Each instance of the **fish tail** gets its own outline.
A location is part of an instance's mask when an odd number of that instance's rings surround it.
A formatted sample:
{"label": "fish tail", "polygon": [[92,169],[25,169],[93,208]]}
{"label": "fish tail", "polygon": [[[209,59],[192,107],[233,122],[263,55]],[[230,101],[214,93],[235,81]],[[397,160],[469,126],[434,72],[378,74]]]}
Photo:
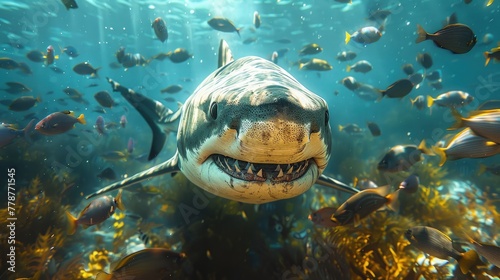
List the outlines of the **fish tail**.
{"label": "fish tail", "polygon": [[345,35],[345,44],[349,44],[348,43],[351,39],[351,34],[349,34],[346,30]]}
{"label": "fish tail", "polygon": [[30,136],[34,125],[35,119],[32,119],[28,124],[23,130],[23,134],[25,138],[25,140],[29,143],[31,143],[31,139]]}
{"label": "fish tail", "polygon": [[479,176],[485,173],[487,169],[487,166],[483,164],[481,164],[480,163],[479,168],[477,175]]}
{"label": "fish tail", "polygon": [[78,122],[84,125],[86,124],[86,121],[84,117],[84,114],[80,114],[80,115],[77,119]]}
{"label": "fish tail", "polygon": [[436,155],[438,155],[440,157],[440,161],[439,166],[443,166],[447,159],[447,154],[446,156],[445,148],[442,148],[433,146],[432,149]]}
{"label": "fish tail", "polygon": [[434,156],[435,154],[432,150],[426,147],[426,142],[424,138],[419,145],[418,148],[421,152],[427,155]]}
{"label": "fish tail", "polygon": [[463,253],[461,257],[458,261],[459,267],[463,274],[467,274],[472,267],[479,261],[479,257],[476,251],[474,250],[470,250],[464,253]]}
{"label": "fish tail", "polygon": [[484,52],[485,59],[486,59],[484,67],[485,65],[485,68],[488,64],[490,60],[489,53],[488,52]]}
{"label": "fish tail", "polygon": [[118,193],[118,194],[115,199],[118,209],[122,210],[120,211],[125,211],[125,209],[122,199],[122,190],[120,189]]}
{"label": "fish tail", "polygon": [[349,72],[351,71],[352,67],[349,65],[346,66],[346,71]]}
{"label": "fish tail", "polygon": [[495,0],[489,0],[487,4],[486,5],[486,6],[490,6],[494,1]]}
{"label": "fish tail", "polygon": [[91,77],[94,77],[99,78],[98,71],[103,67],[99,67],[95,69],[95,70],[91,75]]}
{"label": "fish tail", "polygon": [[305,64],[301,63],[299,63],[299,70],[301,70]]}
{"label": "fish tail", "polygon": [[419,43],[428,39],[428,34],[423,28],[421,25],[417,24],[417,32],[418,36],[416,40],[416,43]]}
{"label": "fish tail", "polygon": [[40,96],[39,95],[36,99],[36,100],[39,104],[42,100]]}
{"label": "fish tail", "polygon": [[73,216],[72,216],[70,212],[66,211],[66,215],[68,220],[68,233],[69,235],[73,235],[76,231],[78,224],[77,219]]}
{"label": "fish tail", "polygon": [[451,126],[448,130],[455,130],[457,129],[465,126],[463,119],[459,112],[456,109],[452,108],[451,111],[452,115],[454,118],[456,122],[456,123]]}
{"label": "fish tail", "polygon": [[112,278],[112,274],[107,274],[106,272],[102,272],[102,271],[98,273],[95,279],[98,280],[111,280]]}
{"label": "fish tail", "polygon": [[400,205],[398,197],[399,197],[399,189],[392,193],[391,193],[385,197],[388,199],[387,207],[396,213],[400,212],[399,211]]}
{"label": "fish tail", "polygon": [[341,132],[345,129],[344,128],[342,125],[338,125],[339,132]]}
{"label": "fish tail", "polygon": [[418,100],[418,96],[417,98],[413,99],[410,98],[410,100],[413,108],[415,102]]}
{"label": "fish tail", "polygon": [[427,105],[429,108],[433,106],[432,105],[434,104],[434,99],[430,96],[428,94],[427,99]]}
{"label": "fish tail", "polygon": [[241,38],[240,31],[242,28],[236,28],[236,31],[239,37]]}

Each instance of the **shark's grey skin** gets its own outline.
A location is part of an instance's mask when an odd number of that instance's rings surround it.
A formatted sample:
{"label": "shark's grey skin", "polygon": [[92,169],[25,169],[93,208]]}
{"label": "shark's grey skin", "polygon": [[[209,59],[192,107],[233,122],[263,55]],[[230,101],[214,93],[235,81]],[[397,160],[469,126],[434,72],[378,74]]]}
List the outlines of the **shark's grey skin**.
{"label": "shark's grey skin", "polygon": [[309,91],[283,69],[270,61],[257,57],[250,56],[239,59],[223,66],[207,77],[188,99],[182,108],[177,136],[177,152],[172,158],[163,163],[100,190],[87,198],[130,185],[149,178],[163,174],[181,171],[190,181],[209,192],[225,198],[248,203],[264,203],[293,197],[303,193],[316,183],[336,188],[354,194],[357,190],[322,174],[328,163],[331,152],[331,131],[327,104],[322,98]]}

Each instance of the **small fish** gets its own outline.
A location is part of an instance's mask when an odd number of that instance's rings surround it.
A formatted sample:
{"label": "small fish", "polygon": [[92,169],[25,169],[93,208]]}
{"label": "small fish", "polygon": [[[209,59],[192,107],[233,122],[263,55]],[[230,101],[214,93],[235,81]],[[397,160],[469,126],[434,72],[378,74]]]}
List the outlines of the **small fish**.
{"label": "small fish", "polygon": [[358,135],[364,132],[364,130],[356,124],[348,124],[344,126],[340,125],[338,126],[339,132],[344,132],[350,135]]}
{"label": "small fish", "polygon": [[485,65],[486,67],[491,59],[492,59],[496,62],[499,62],[500,60],[500,47],[492,48],[490,52],[484,52],[485,60],[486,58]]}
{"label": "small fish", "polygon": [[499,176],[500,176],[500,165],[491,166],[487,166],[483,164],[480,164],[479,166],[478,175],[482,175],[483,174],[487,171],[492,174]]}
{"label": "small fish", "polygon": [[13,92],[12,92],[8,92],[11,93],[16,92],[14,93],[26,92],[30,92],[32,91],[30,88],[23,84],[18,82],[6,82],[5,84],[10,88],[8,89],[13,89]]}
{"label": "small fish", "polygon": [[121,189],[115,199],[110,196],[106,196],[100,197],[96,199],[91,202],[82,210],[77,218],[73,217],[70,212],[66,211],[66,215],[69,222],[68,229],[68,234],[73,235],[76,231],[79,224],[85,229],[91,226],[99,224],[103,222],[109,218],[113,214],[117,208],[123,211],[126,210],[122,202],[122,191]]}
{"label": "small fish", "polygon": [[425,97],[422,95],[420,95],[415,98],[416,99],[411,99],[411,103],[413,107],[414,105],[417,109],[421,110],[425,108],[426,106]]}
{"label": "small fish", "polygon": [[411,75],[415,73],[413,65],[409,63],[405,64],[402,67],[403,72],[407,75]]}
{"label": "small fish", "polygon": [[116,160],[123,161],[127,161],[127,159],[129,155],[121,151],[109,151],[111,152],[107,152],[101,155],[102,158],[109,161],[118,161]]}
{"label": "small fish", "polygon": [[450,91],[440,95],[435,98],[431,97],[432,96],[427,96],[427,107],[431,107],[435,104],[442,107],[457,108],[462,107],[470,103],[474,100],[474,97],[469,94],[469,93],[461,91]]}
{"label": "small fish", "polygon": [[376,137],[381,135],[381,131],[379,127],[376,123],[372,122],[367,122],[367,126],[372,135],[372,136]]}
{"label": "small fish", "polygon": [[138,230],[139,238],[143,243],[145,246],[146,247],[150,245],[149,240],[150,242],[150,240],[149,236],[145,233],[139,228]]}
{"label": "small fish", "polygon": [[277,52],[275,51],[274,51],[271,56],[271,60],[273,63],[278,64],[278,57],[279,57]]}
{"label": "small fish", "polygon": [[41,101],[40,97],[36,98],[32,96],[23,96],[16,99],[10,104],[9,109],[9,110],[16,111],[23,111],[28,110],[34,106],[35,106],[37,102],[41,102]]}
{"label": "small fish", "polygon": [[341,80],[341,83],[347,88],[352,91],[357,89],[360,85],[353,76],[348,76]]}
{"label": "small fish", "polygon": [[162,93],[168,93],[173,94],[181,91],[184,88],[180,85],[171,85],[165,88],[160,91]]}
{"label": "small fish", "polygon": [[13,142],[13,140],[21,136],[25,136],[24,137],[29,144],[31,141],[30,137],[31,131],[35,122],[35,120],[31,120],[25,128],[21,130],[17,130],[14,128],[4,123],[0,124],[0,148],[4,147]]}
{"label": "small fish", "polygon": [[67,10],[72,9],[77,9],[78,7],[78,6],[75,0],[61,0],[62,4],[63,3]]}
{"label": "small fish", "polygon": [[10,70],[18,68],[19,64],[17,62],[10,58],[6,57],[1,57],[0,60],[0,68],[8,70]]}
{"label": "small fish", "polygon": [[468,272],[475,264],[480,259],[474,250],[470,250],[464,253],[459,252],[454,248],[452,239],[447,235],[440,231],[434,228],[425,226],[417,226],[409,229],[405,232],[405,236],[410,242],[414,246],[425,253],[441,259],[447,259],[451,257],[457,260],[460,268],[463,274],[467,274]]}
{"label": "small fish", "polygon": [[261,25],[261,18],[258,12],[256,11],[255,10],[253,17],[253,23],[255,27],[256,28],[258,29]]}
{"label": "small fish", "polygon": [[376,42],[380,39],[382,35],[381,31],[377,28],[372,26],[367,26],[369,27],[364,27],[357,31],[352,34],[345,32],[345,44],[349,44],[348,43],[351,39],[358,43],[365,45],[370,44]]}
{"label": "small fish", "polygon": [[367,72],[371,71],[373,67],[372,67],[371,63],[365,60],[361,60],[352,65],[347,65],[346,67],[346,71],[349,72],[352,70],[355,72],[367,73]]}
{"label": "small fish", "polygon": [[465,128],[454,136],[445,147],[432,146],[432,149],[436,155],[440,156],[440,161],[439,166],[443,166],[447,160],[456,160],[466,158],[486,158],[500,153],[500,145],[494,142],[477,135],[469,128]]}
{"label": "small fish", "polygon": [[335,212],[338,208],[330,207],[326,207],[318,210],[312,213],[308,216],[308,219],[313,222],[316,226],[327,227],[335,227],[339,225],[338,223],[331,221],[331,217]]}
{"label": "small fish", "polygon": [[432,34],[427,33],[420,25],[417,25],[417,30],[418,36],[415,43],[419,43],[426,40],[433,40],[436,45],[441,48],[446,49],[450,51],[455,54],[463,54],[469,52],[475,45],[477,40],[476,36],[472,30],[467,26],[463,24],[450,24]]}
{"label": "small fish", "polygon": [[384,90],[380,90],[380,92],[382,96],[383,97],[387,96],[389,98],[400,98],[404,97],[410,93],[413,88],[413,83],[408,79],[400,79],[389,86]]}
{"label": "small fish", "polygon": [[105,122],[103,117],[102,116],[98,116],[95,123],[95,126],[94,126],[99,135],[103,135],[106,134],[105,129]]}
{"label": "small fish", "polygon": [[357,56],[358,55],[354,52],[350,51],[342,51],[344,52],[339,52],[336,57],[337,60],[343,62],[352,60],[356,58]]}
{"label": "small fish", "polygon": [[72,46],[67,46],[61,49],[62,54],[63,53],[66,53],[69,57],[74,58],[78,57],[79,55],[79,54],[76,48]]}
{"label": "small fish", "polygon": [[333,69],[333,67],[325,60],[314,58],[312,59],[306,63],[302,64],[303,63],[299,64],[299,69],[301,70],[305,70],[324,71],[329,71]]}
{"label": "small fish", "polygon": [[115,103],[108,91],[100,91],[96,93],[95,92],[94,97],[99,104],[103,107],[108,108],[112,108],[115,104]]}
{"label": "small fish", "polygon": [[170,60],[175,63],[181,63],[187,60],[192,57],[192,54],[188,54],[190,53],[185,49],[181,48],[178,48],[173,51],[174,52],[171,51],[167,53]]}
{"label": "small fish", "polygon": [[353,186],[356,187],[357,187],[361,190],[374,189],[378,188],[378,185],[374,182],[370,180],[365,178],[366,179],[357,180],[359,179],[355,177],[354,179]]}
{"label": "small fish", "polygon": [[127,124],[128,120],[127,122],[127,119],[125,115],[122,115],[120,119],[120,124],[122,128],[125,128]]}
{"label": "small fish", "polygon": [[132,153],[134,151],[135,141],[134,142],[133,138],[129,138],[127,145],[127,151],[128,153]]}
{"label": "small fish", "polygon": [[26,56],[30,61],[39,63],[44,61],[44,54],[40,51],[36,50],[32,50],[26,54]]}
{"label": "small fish", "polygon": [[96,83],[92,83],[88,85],[87,88],[100,86]]}
{"label": "small fish", "polygon": [[152,25],[152,29],[153,27],[156,36],[162,43],[166,41],[168,38],[168,32],[165,20],[164,21],[161,17],[157,17],[153,22]]}
{"label": "small fish", "polygon": [[378,164],[377,169],[383,171],[388,172],[392,172],[407,171],[415,164],[423,159],[422,154],[431,155],[435,154],[429,149],[426,146],[425,140],[422,140],[418,147],[414,145],[398,145],[393,147],[386,153],[382,159]]}
{"label": "small fish", "polygon": [[430,72],[425,74],[425,78],[430,81],[433,82],[440,80],[441,80],[442,76],[442,71],[440,70],[434,70]]}
{"label": "small fish", "polygon": [[106,168],[100,172],[97,176],[99,179],[108,180],[115,180],[117,177],[115,172],[112,168],[108,167]]}
{"label": "small fish", "polygon": [[63,112],[56,112],[51,114],[47,116],[36,124],[35,129],[40,133],[46,135],[54,135],[63,133],[73,128],[76,123],[86,124],[83,113],[77,118],[74,117],[74,113],[71,111],[65,111]]}
{"label": "small fish", "polygon": [[120,260],[112,270],[110,274],[103,272],[99,272],[96,277],[96,280],[116,280],[139,279],[156,279],[160,280],[173,279],[180,279],[182,274],[182,265],[185,259],[185,255],[161,248],[147,248],[129,255]]}
{"label": "small fish", "polygon": [[399,192],[397,191],[389,194],[391,186],[385,186],[374,189],[369,189],[358,192],[345,201],[335,212],[331,217],[331,221],[338,224],[343,225],[354,223],[355,227],[359,224],[360,220],[379,209],[383,206],[386,205],[395,212],[398,212],[399,208],[398,196]]}
{"label": "small fish", "polygon": [[417,175],[413,174],[400,183],[399,188],[399,189],[404,191],[408,193],[413,193],[417,192],[419,185],[419,178]]}
{"label": "small fish", "polygon": [[235,32],[240,36],[240,32],[241,28],[236,28],[236,27],[233,22],[226,18],[219,17],[215,17],[207,21],[208,25],[214,29],[218,31],[230,33]]}
{"label": "small fish", "polygon": [[487,244],[478,242],[473,239],[469,237],[468,236],[470,246],[480,255],[482,256],[492,264],[500,268],[500,247],[492,244]]}
{"label": "small fish", "polygon": [[78,64],[73,67],[73,71],[78,74],[82,75],[86,75],[97,76],[97,74],[98,70],[102,67],[94,68],[90,63],[86,62],[84,62]]}
{"label": "small fish", "polygon": [[452,110],[452,114],[456,121],[454,125],[449,128],[449,130],[453,130],[464,127],[469,127],[476,135],[481,136],[493,142],[500,143],[500,109],[494,109],[490,110],[477,111],[472,112],[468,118],[462,117],[456,110]]}
{"label": "small fish", "polygon": [[428,69],[432,67],[433,63],[432,58],[429,53],[418,53],[416,59],[416,61],[426,69]]}
{"label": "small fish", "polygon": [[47,48],[46,53],[44,56],[46,66],[47,65],[52,65],[56,59],[60,58],[59,57],[58,55],[55,55],[54,49],[52,45],[49,45]]}
{"label": "small fish", "polygon": [[303,47],[299,52],[299,56],[310,55],[317,54],[323,51],[323,50],[319,45],[315,43],[311,43]]}

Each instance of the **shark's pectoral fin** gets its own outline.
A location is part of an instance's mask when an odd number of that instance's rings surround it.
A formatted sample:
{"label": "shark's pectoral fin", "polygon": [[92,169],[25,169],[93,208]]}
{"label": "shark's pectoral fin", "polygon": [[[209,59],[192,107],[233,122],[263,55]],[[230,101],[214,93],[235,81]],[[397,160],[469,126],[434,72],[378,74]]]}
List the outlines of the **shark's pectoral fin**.
{"label": "shark's pectoral fin", "polygon": [[123,180],[107,186],[96,192],[86,196],[86,199],[92,198],[92,197],[118,189],[124,188],[150,178],[169,173],[180,172],[178,164],[178,152],[173,157],[166,161],[160,164],[150,168],[142,172],[136,174],[128,178]]}
{"label": "shark's pectoral fin", "polygon": [[351,187],[348,185],[342,182],[322,174],[318,179],[316,182],[316,184],[329,187],[345,192],[350,193],[354,193],[352,194],[359,192],[359,190]]}

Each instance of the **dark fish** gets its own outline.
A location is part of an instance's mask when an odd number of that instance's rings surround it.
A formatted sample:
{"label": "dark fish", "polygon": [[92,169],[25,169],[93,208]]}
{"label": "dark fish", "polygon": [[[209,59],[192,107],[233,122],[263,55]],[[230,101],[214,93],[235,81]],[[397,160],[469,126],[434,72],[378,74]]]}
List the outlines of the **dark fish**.
{"label": "dark fish", "polygon": [[65,93],[72,98],[76,98],[83,97],[83,94],[82,94],[77,90],[73,88],[68,87],[64,89],[63,90],[64,94]]}
{"label": "dark fish", "polygon": [[30,136],[35,120],[31,120],[29,124],[22,130],[17,130],[13,128],[9,125],[3,124],[5,123],[0,124],[0,148],[4,147],[11,143],[15,139],[20,136],[24,136],[24,137],[28,143],[31,142]]}
{"label": "dark fish", "polygon": [[120,190],[115,198],[108,196],[99,197],[88,204],[81,212],[77,218],[73,217],[67,210],[66,214],[68,221],[68,234],[73,235],[76,231],[79,224],[85,229],[91,226],[99,224],[103,222],[109,218],[113,214],[117,208],[123,211],[126,210],[122,202],[122,190]]}
{"label": "dark fish", "polygon": [[33,74],[33,73],[31,69],[28,64],[27,64],[23,62],[19,62],[18,65],[19,70],[24,74],[26,75],[30,75]]}
{"label": "dark fish", "polygon": [[23,92],[31,92],[32,90],[30,88],[23,84],[18,82],[6,82],[5,84],[11,89],[15,90],[16,93]]}
{"label": "dark fish", "polygon": [[390,186],[384,186],[373,189],[369,189],[358,192],[345,201],[336,211],[331,217],[331,221],[343,225],[354,223],[355,226],[359,224],[359,221],[383,206],[386,205],[394,211],[397,212],[399,208],[398,197],[399,192],[390,193]]}
{"label": "dark fish", "polygon": [[146,247],[150,245],[149,240],[150,242],[150,240],[149,236],[145,233],[139,228],[138,231],[139,235],[139,239],[142,241],[145,246]]}
{"label": "dark fish", "polygon": [[404,191],[408,193],[413,193],[417,192],[419,185],[419,178],[417,175],[413,174],[400,183],[399,188],[399,189]]}
{"label": "dark fish", "polygon": [[388,88],[384,90],[381,90],[382,96],[386,96],[389,98],[400,98],[404,97],[410,93],[413,88],[413,83],[408,79],[401,79],[388,86]]}
{"label": "dark fish", "polygon": [[180,63],[185,61],[192,57],[192,54],[188,54],[190,53],[185,49],[181,48],[178,48],[173,51],[173,52],[171,51],[167,53],[169,57],[170,60],[175,63]]}
{"label": "dark fish", "polygon": [[9,109],[9,110],[16,111],[24,111],[29,109],[33,107],[37,102],[41,102],[40,97],[36,98],[32,96],[23,96],[16,99],[10,104]]}
{"label": "dark fish", "polygon": [[66,53],[69,57],[75,58],[79,56],[79,54],[76,48],[72,46],[65,46],[61,51],[62,53]]}
{"label": "dark fish", "polygon": [[357,89],[360,85],[353,76],[348,76],[341,80],[341,83],[347,88],[352,91]]}
{"label": "dark fish", "polygon": [[432,82],[440,80],[442,76],[442,74],[441,70],[433,70],[425,75],[425,78],[430,81]]}
{"label": "dark fish", "polygon": [[100,91],[96,93],[95,92],[94,97],[100,105],[106,108],[112,108],[115,104],[115,103],[110,94],[106,91]]}
{"label": "dark fish", "polygon": [[95,126],[94,126],[99,135],[103,135],[106,134],[105,130],[105,122],[103,117],[102,116],[98,116],[95,123]]}
{"label": "dark fish", "polygon": [[325,60],[314,58],[305,63],[300,63],[299,65],[299,69],[301,70],[305,70],[324,71],[329,71],[333,69],[333,67]]}
{"label": "dark fish", "polygon": [[253,23],[255,27],[255,28],[259,28],[261,25],[261,18],[258,12],[256,10],[254,13],[253,19]]}
{"label": "dark fish", "polygon": [[180,85],[171,85],[165,88],[160,91],[162,93],[168,93],[173,94],[181,91],[184,88]]}
{"label": "dark fish", "polygon": [[159,40],[163,43],[164,42],[168,39],[168,32],[165,20],[164,21],[161,17],[157,17],[153,22],[152,24],[152,28],[154,29],[155,34]]}
{"label": "dark fish", "polygon": [[372,135],[372,136],[376,137],[381,135],[381,131],[379,127],[376,123],[372,122],[367,122],[367,126],[370,131]]}
{"label": "dark fish", "polygon": [[125,56],[125,49],[124,47],[120,47],[115,54],[115,56],[117,59],[118,63],[122,63]]}
{"label": "dark fish", "polygon": [[435,154],[426,147],[425,140],[423,140],[418,147],[414,145],[398,145],[393,147],[386,153],[382,159],[378,164],[377,169],[383,171],[388,172],[392,172],[407,171],[415,164],[423,159],[422,154],[433,155]]}
{"label": "dark fish", "polygon": [[426,69],[428,69],[432,67],[433,63],[432,58],[429,53],[418,53],[416,59],[416,61]]}
{"label": "dark fish", "polygon": [[60,68],[55,66],[51,66],[50,69],[54,71],[56,73],[60,74],[64,74],[65,72],[64,70]]}
{"label": "dark fish", "polygon": [[412,64],[408,63],[402,66],[402,69],[406,75],[412,75],[414,72],[414,68]]}
{"label": "dark fish", "polygon": [[147,248],[129,255],[119,261],[110,274],[103,272],[99,272],[96,277],[96,280],[109,280],[146,279],[164,280],[171,279],[181,279],[182,273],[182,264],[184,261],[184,254],[180,254],[163,248]]}
{"label": "dark fish", "polygon": [[52,45],[50,45],[47,47],[47,51],[45,55],[44,54],[45,64],[48,65],[52,65],[56,59],[60,58],[59,57],[58,55],[55,55],[55,53],[54,49]]}
{"label": "dark fish", "polygon": [[92,87],[96,87],[99,85],[96,83],[92,83],[87,86],[88,88]]}
{"label": "dark fish", "polygon": [[39,133],[47,135],[53,135],[60,134],[72,129],[76,123],[86,124],[83,113],[77,118],[74,117],[74,113],[70,111],[66,111],[64,112],[56,112],[49,115],[40,121],[36,124],[35,128]]}
{"label": "dark fish", "polygon": [[356,124],[348,124],[344,126],[340,125],[338,126],[339,132],[344,132],[350,135],[354,135],[359,134],[364,132],[365,131]]}
{"label": "dark fish", "polygon": [[40,51],[36,50],[32,50],[26,54],[26,56],[30,61],[39,63],[44,61],[44,54]]}
{"label": "dark fish", "polygon": [[299,56],[308,55],[318,54],[318,53],[322,52],[323,49],[317,44],[316,43],[312,43],[303,47],[299,52]]}
{"label": "dark fish", "polygon": [[381,31],[377,28],[372,26],[367,26],[369,27],[364,27],[357,31],[352,34],[345,32],[345,44],[347,44],[351,39],[358,43],[365,45],[376,42],[380,39],[382,35]]}
{"label": "dark fish", "polygon": [[78,7],[78,6],[75,0],[61,0],[62,4],[63,3],[67,10],[72,9],[77,9]]}
{"label": "dark fish", "polygon": [[414,87],[417,89],[421,86],[420,85],[424,79],[424,74],[420,71],[415,73],[414,73],[408,76],[408,80],[410,80]]}
{"label": "dark fish", "polygon": [[422,95],[420,95],[415,98],[416,99],[411,99],[412,106],[414,106],[418,109],[420,110],[424,109],[426,104],[425,101],[425,97]]}
{"label": "dark fish", "polygon": [[330,207],[326,207],[318,210],[312,213],[308,216],[308,219],[313,222],[316,226],[329,227],[335,227],[339,225],[338,223],[334,222],[331,220],[331,216],[334,214],[337,209],[338,208]]}
{"label": "dark fish", "polygon": [[494,59],[495,62],[499,62],[500,60],[500,47],[492,48],[490,52],[484,52],[485,60],[486,58],[485,65],[486,66],[487,66],[490,60],[493,59]]}
{"label": "dark fish", "polygon": [[496,266],[496,267],[500,267],[500,247],[492,244],[487,244],[478,242],[473,239],[469,237],[469,243],[474,250],[480,255],[482,256],[492,264]]}
{"label": "dark fish", "polygon": [[355,72],[367,73],[368,72],[372,70],[372,66],[369,62],[365,60],[361,60],[352,65],[347,65],[346,67],[346,71],[349,72],[352,70]]}
{"label": "dark fish", "polygon": [[354,59],[358,56],[357,55],[355,52],[349,51],[344,51],[339,53],[338,53],[336,57],[337,60],[340,61],[344,62],[345,61],[349,61]]}
{"label": "dark fish", "polygon": [[280,38],[282,39],[276,39],[275,42],[278,43],[284,44],[288,44],[292,42],[290,39],[284,38]]}
{"label": "dark fish", "polygon": [[10,70],[18,68],[19,64],[15,61],[10,58],[6,57],[1,57],[0,60],[0,68]]}
{"label": "dark fish", "polygon": [[236,27],[233,22],[226,18],[216,17],[213,18],[207,21],[208,25],[214,29],[222,32],[226,32],[230,33],[235,32],[240,36],[239,32],[241,28],[236,28]]}
{"label": "dark fish", "polygon": [[131,68],[135,66],[145,66],[149,63],[147,59],[139,53],[134,54],[128,53],[124,56],[122,63],[122,66],[125,68]]}
{"label": "dark fish", "polygon": [[100,68],[101,67],[96,68],[92,67],[92,65],[91,64],[87,62],[83,62],[78,64],[73,67],[73,71],[78,74],[82,75],[86,75],[97,76],[97,73]]}
{"label": "dark fish", "polygon": [[461,54],[469,52],[473,48],[476,43],[477,39],[475,34],[468,26],[461,24],[450,24],[432,34],[427,33],[420,25],[417,25],[417,30],[418,36],[415,43],[419,43],[426,40],[433,40],[436,45],[441,48],[446,49],[456,54]]}
{"label": "dark fish", "polygon": [[405,236],[410,242],[414,246],[420,250],[434,257],[442,259],[447,259],[451,257],[457,260],[460,268],[463,274],[467,274],[468,272],[475,264],[480,259],[474,250],[470,250],[465,253],[460,252],[454,248],[452,239],[447,235],[440,231],[434,228],[425,226],[417,226],[409,229],[405,232]]}
{"label": "dark fish", "polygon": [[115,180],[117,177],[115,172],[112,168],[108,167],[107,167],[98,174],[97,177],[104,180]]}

